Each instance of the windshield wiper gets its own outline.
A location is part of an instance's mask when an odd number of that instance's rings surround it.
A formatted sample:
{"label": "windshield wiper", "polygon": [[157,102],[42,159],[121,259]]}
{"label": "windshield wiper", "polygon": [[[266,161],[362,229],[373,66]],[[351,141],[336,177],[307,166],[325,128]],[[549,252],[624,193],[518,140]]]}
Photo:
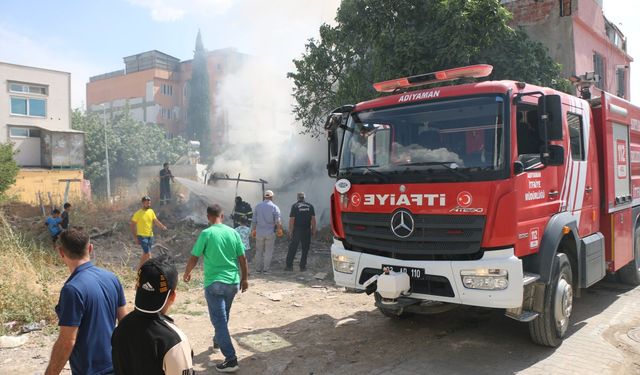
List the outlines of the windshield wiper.
{"label": "windshield wiper", "polygon": [[368,173],[374,175],[378,177],[383,181],[387,181],[388,177],[383,173],[373,168],[378,167],[378,165],[364,166],[363,164],[362,166],[358,166],[348,167],[341,170],[344,173],[351,175],[353,174],[353,170],[357,170],[362,169],[365,171],[360,175],[366,175],[368,171]]}
{"label": "windshield wiper", "polygon": [[[436,161],[431,161],[429,162],[416,162],[401,164],[398,166],[404,166],[408,167],[413,166],[428,166],[437,165],[445,167],[448,170],[452,172],[456,175],[466,180],[470,180],[470,176],[459,171],[456,163],[451,161],[442,162]],[[409,171],[410,169],[408,168],[404,171]],[[456,167],[451,166],[456,165]]]}

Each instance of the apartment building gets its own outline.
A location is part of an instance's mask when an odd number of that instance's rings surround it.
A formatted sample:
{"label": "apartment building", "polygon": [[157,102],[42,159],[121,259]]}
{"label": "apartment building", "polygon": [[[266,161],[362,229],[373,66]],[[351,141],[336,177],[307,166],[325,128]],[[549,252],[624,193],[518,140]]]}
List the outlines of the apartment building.
{"label": "apartment building", "polygon": [[[8,193],[16,195],[23,201],[34,202],[36,193],[60,195],[68,188],[59,180],[73,180],[82,183],[84,162],[84,133],[71,129],[70,73],[22,65],[0,62],[0,143],[12,142],[16,151],[15,160],[21,168],[16,183]],[[71,187],[71,194],[80,195],[80,183]]]}
{"label": "apartment building", "polygon": [[[123,111],[127,106],[134,119],[163,127],[169,136],[184,135],[187,124],[187,114],[189,95],[189,86],[192,70],[192,60],[181,61],[177,58],[156,50],[152,50],[123,58],[125,69],[107,73],[92,77],[86,86],[87,110],[102,116],[110,117]],[[233,48],[206,51],[209,81],[211,105],[210,110],[210,141],[214,147],[214,151],[226,142],[228,123],[224,112],[217,106],[220,83],[224,76],[235,71],[245,59],[246,55],[239,53]]]}
{"label": "apartment building", "polygon": [[627,53],[627,43],[626,38],[613,22],[607,19],[603,13],[603,0],[502,0],[503,5],[513,13],[512,25],[522,28],[532,39],[540,42],[548,48],[550,57],[562,65],[564,77],[584,77],[586,73],[594,72],[596,76],[595,87],[615,94],[628,100],[630,99],[630,62],[634,60]]}

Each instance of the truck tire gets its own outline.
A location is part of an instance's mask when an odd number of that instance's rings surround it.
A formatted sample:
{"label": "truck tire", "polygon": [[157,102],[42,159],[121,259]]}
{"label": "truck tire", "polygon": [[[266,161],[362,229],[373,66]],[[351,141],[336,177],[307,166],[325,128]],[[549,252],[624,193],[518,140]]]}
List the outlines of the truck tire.
{"label": "truck tire", "polygon": [[529,323],[529,330],[532,341],[540,345],[551,347],[556,347],[561,344],[569,326],[569,322],[573,303],[573,297],[572,272],[570,263],[566,254],[558,253],[555,258],[555,263],[553,267],[552,282],[545,288],[544,303],[544,311],[535,319]]}
{"label": "truck tire", "polygon": [[640,227],[636,227],[634,232],[634,259],[628,264],[622,268],[618,272],[619,278],[622,283],[634,286],[640,285]]}

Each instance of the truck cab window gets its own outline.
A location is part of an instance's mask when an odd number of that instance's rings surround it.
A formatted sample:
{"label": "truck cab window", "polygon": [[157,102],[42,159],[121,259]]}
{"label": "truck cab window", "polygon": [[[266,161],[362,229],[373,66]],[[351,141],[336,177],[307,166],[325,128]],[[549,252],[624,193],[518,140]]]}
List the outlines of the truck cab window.
{"label": "truck cab window", "polygon": [[582,116],[572,113],[567,113],[567,119],[569,131],[570,139],[570,144],[571,152],[573,160],[580,161],[584,161],[585,157],[583,137],[582,124]]}
{"label": "truck cab window", "polygon": [[538,124],[538,117],[536,107],[528,105],[518,105],[516,115],[517,142],[518,148],[518,155],[527,155],[531,154],[539,156],[541,143]]}

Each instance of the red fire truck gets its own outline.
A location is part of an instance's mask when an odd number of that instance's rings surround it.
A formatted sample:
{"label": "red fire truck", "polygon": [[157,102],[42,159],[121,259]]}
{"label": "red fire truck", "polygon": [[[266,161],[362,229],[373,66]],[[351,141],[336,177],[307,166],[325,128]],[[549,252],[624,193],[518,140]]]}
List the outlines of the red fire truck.
{"label": "red fire truck", "polygon": [[337,178],[331,200],[331,223],[335,240],[331,249],[335,282],[340,286],[374,293],[376,306],[388,317],[423,311],[436,303],[480,306],[505,309],[506,316],[528,323],[532,341],[545,346],[559,346],[568,329],[574,297],[609,273],[617,272],[623,282],[640,286],[640,108],[604,91],[600,97],[587,100],[543,87],[512,81],[488,81],[407,91],[412,87],[466,77],[482,77],[491,74],[491,65],[474,65],[374,84],[376,90],[393,94],[335,110],[327,118],[329,176]]}

